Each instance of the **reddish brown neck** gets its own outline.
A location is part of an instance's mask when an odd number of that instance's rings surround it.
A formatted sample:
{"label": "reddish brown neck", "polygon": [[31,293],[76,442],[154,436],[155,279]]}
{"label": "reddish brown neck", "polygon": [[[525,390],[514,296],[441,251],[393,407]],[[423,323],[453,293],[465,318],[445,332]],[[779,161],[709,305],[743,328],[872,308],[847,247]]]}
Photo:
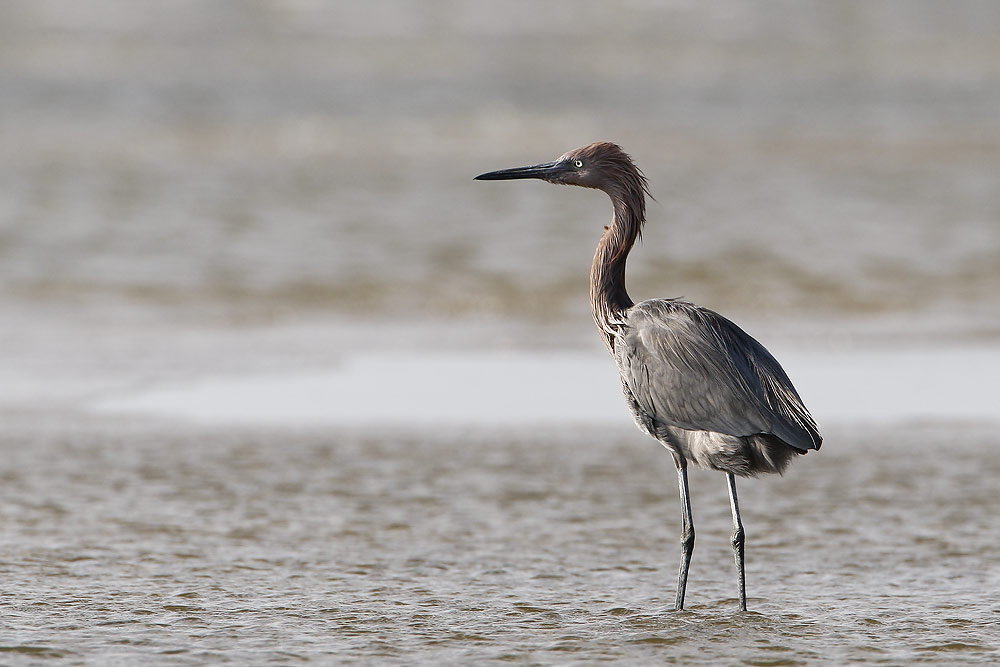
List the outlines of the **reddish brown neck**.
{"label": "reddish brown neck", "polygon": [[644,219],[644,196],[642,191],[635,192],[628,190],[623,192],[609,191],[614,207],[612,223],[605,231],[597,247],[591,271],[590,301],[593,318],[609,349],[613,349],[613,339],[624,320],[625,311],[633,305],[625,286],[626,263],[628,255],[640,235]]}

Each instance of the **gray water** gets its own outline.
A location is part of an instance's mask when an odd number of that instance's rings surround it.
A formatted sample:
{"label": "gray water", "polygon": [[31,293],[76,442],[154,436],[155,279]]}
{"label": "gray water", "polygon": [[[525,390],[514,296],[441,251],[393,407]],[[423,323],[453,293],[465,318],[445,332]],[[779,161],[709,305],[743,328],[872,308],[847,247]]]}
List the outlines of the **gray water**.
{"label": "gray water", "polygon": [[629,265],[637,297],[681,295],[745,319],[903,314],[918,328],[956,319],[965,332],[996,334],[1000,313],[1000,41],[1000,8],[990,1],[934,2],[685,3],[517,2],[495,7],[445,1],[357,3],[270,2],[150,3],[104,0],[82,6],[54,1],[3,3],[0,23],[0,300],[102,309],[106,318],[152,312],[166,322],[191,315],[256,322],[307,315],[449,317],[490,315],[549,322],[586,312],[580,295],[595,242],[611,211],[603,195],[530,183],[485,185],[470,178],[486,170],[544,161],[594,140],[616,140],[635,156],[657,196],[643,244]]}
{"label": "gray water", "polygon": [[[990,1],[621,3],[586,1],[320,3],[303,0],[171,2],[14,0],[0,9],[0,664],[530,663],[880,664],[1000,662],[996,406],[981,398],[993,388],[1000,335],[1000,5]],[[779,354],[824,428],[824,448],[797,461],[785,477],[741,482],[751,613],[736,614],[728,500],[720,474],[692,473],[698,540],[685,612],[672,613],[680,523],[674,471],[667,453],[636,431],[619,403],[589,424],[571,397],[615,389],[612,370],[586,312],[587,267],[610,208],[602,194],[535,183],[474,183],[482,171],[544,161],[599,138],[620,142],[646,171],[657,201],[628,269],[632,297],[684,296],[729,315]],[[547,376],[545,428],[519,417],[527,365],[543,374],[548,353],[578,367],[572,393]],[[454,404],[415,416],[406,392],[425,401],[461,393],[476,426],[459,425]],[[468,368],[395,379],[442,357],[483,371],[470,384],[448,385]],[[341,383],[371,370],[363,391],[393,388],[356,411]],[[245,385],[253,401],[211,399],[233,385]],[[146,406],[124,417],[104,405]],[[322,394],[290,406],[304,386]]]}
{"label": "gray water", "polygon": [[3,663],[137,664],[235,664],[375,662],[380,664],[557,663],[597,662],[704,664],[965,664],[1000,660],[1000,569],[997,565],[996,436],[972,427],[835,430],[822,451],[799,460],[785,477],[743,481],[740,490],[747,536],[748,613],[737,613],[725,477],[696,470],[691,477],[697,537],[685,612],[671,612],[678,555],[679,508],[672,465],[668,453],[633,430],[538,433],[453,432],[429,437],[298,431],[160,429],[149,425],[74,423],[45,429],[19,423],[5,429],[0,552]]}

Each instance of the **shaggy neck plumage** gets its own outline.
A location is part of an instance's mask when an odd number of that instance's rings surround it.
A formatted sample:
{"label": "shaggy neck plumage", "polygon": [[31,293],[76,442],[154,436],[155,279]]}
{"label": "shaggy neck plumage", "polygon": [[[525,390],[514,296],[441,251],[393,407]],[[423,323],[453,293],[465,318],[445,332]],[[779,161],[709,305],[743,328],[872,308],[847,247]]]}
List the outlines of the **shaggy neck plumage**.
{"label": "shaggy neck plumage", "polygon": [[614,337],[624,319],[625,311],[633,305],[625,286],[626,261],[629,253],[641,233],[645,218],[645,198],[642,184],[638,179],[634,185],[607,190],[614,207],[612,223],[605,231],[597,247],[591,271],[591,308],[594,320],[609,349],[613,351]]}

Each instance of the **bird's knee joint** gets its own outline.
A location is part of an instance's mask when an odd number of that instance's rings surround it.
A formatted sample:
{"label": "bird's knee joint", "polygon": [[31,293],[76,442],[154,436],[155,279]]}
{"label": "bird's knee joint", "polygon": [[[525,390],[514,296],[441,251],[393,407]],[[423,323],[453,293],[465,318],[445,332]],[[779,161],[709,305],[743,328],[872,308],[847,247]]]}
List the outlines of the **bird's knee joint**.
{"label": "bird's knee joint", "polygon": [[734,532],[731,539],[731,542],[734,549],[740,549],[744,547],[745,541],[745,533],[742,527],[738,527]]}
{"label": "bird's knee joint", "polygon": [[681,534],[680,540],[681,544],[684,549],[689,551],[694,548],[695,538],[695,533],[693,528]]}

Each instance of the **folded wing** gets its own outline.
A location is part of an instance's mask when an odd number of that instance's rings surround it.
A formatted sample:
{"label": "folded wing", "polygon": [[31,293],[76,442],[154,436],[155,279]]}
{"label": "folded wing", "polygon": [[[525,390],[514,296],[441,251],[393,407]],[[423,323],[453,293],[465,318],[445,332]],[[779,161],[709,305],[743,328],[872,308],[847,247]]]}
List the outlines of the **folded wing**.
{"label": "folded wing", "polygon": [[615,355],[623,380],[642,409],[656,421],[685,429],[711,431],[734,436],[746,436],[763,433],[773,435],[797,450],[820,449],[822,440],[815,422],[780,365],[763,346],[732,322],[715,312],[680,300],[657,299],[638,303],[629,310],[626,328],[616,341]]}

